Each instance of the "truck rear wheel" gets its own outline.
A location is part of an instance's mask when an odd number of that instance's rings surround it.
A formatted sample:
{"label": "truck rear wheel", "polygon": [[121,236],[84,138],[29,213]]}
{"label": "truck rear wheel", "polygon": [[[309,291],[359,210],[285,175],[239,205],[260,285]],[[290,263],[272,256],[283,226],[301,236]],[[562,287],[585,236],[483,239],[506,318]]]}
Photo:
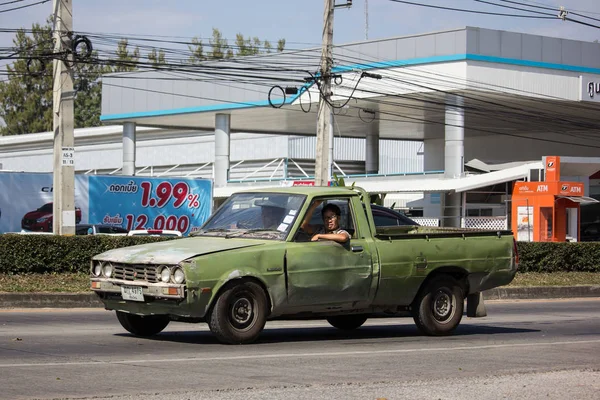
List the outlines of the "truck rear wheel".
{"label": "truck rear wheel", "polygon": [[253,282],[242,282],[244,283],[233,284],[226,288],[218,297],[210,313],[208,320],[208,324],[211,331],[217,338],[220,342],[228,344],[241,344],[250,343],[256,340],[264,328],[268,311],[267,298],[265,293],[261,286]]}
{"label": "truck rear wheel", "polygon": [[413,318],[419,330],[425,334],[433,336],[439,336],[448,335],[452,333],[461,321],[464,307],[464,296],[463,291],[460,285],[455,279],[448,275],[441,275],[432,279],[419,294],[413,305]]}
{"label": "truck rear wheel", "polygon": [[343,330],[353,330],[358,328],[364,324],[367,319],[367,317],[363,315],[345,315],[341,316],[335,316],[327,318],[327,321],[334,327]]}
{"label": "truck rear wheel", "polygon": [[141,316],[120,311],[116,311],[117,318],[124,329],[137,336],[146,337],[156,335],[166,328],[170,321],[170,319],[166,316]]}

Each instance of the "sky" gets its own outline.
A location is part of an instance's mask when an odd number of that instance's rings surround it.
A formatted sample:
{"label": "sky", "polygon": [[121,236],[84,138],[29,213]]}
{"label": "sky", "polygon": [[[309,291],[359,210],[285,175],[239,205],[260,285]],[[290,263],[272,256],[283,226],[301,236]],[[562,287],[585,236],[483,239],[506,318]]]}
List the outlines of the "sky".
{"label": "sky", "polygon": [[[190,38],[196,36],[207,39],[211,36],[213,27],[219,29],[231,44],[237,33],[268,40],[275,44],[280,37],[286,39],[288,49],[320,46],[323,21],[324,0],[168,0],[73,0],[74,30],[97,33],[118,33],[124,36],[149,34]],[[472,26],[588,41],[600,40],[600,29],[557,19],[545,20],[481,15],[428,8],[394,2],[389,0],[354,0],[351,8],[336,8],[334,23],[334,44],[339,45],[364,40],[366,36],[365,21],[365,1],[368,1],[368,39],[377,39]],[[38,2],[40,0],[26,0],[0,6],[0,27],[5,28],[30,28],[33,22],[44,23],[46,17],[52,13],[52,1],[19,10],[5,12],[1,11],[16,6]],[[553,7],[567,4],[567,9],[598,19],[598,21],[571,16],[580,20],[600,26],[600,0],[511,0],[523,4]],[[411,0],[416,3],[512,14],[522,12],[481,3],[476,0]],[[0,33],[0,47],[12,47],[13,33]],[[517,7],[521,6],[500,0],[487,0],[496,3]],[[10,0],[0,0],[1,5]],[[345,0],[337,0],[338,5]]]}

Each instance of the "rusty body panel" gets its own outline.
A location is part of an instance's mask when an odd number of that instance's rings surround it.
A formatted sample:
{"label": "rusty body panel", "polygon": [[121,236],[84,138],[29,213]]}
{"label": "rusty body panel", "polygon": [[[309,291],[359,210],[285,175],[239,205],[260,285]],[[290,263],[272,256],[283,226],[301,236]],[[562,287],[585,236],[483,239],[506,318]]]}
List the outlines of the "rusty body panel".
{"label": "rusty body panel", "polygon": [[[171,318],[196,322],[206,320],[213,306],[223,291],[237,283],[250,280],[260,285],[266,294],[270,319],[310,316],[319,318],[346,313],[375,314],[379,312],[389,313],[408,309],[431,278],[442,273],[455,277],[462,285],[465,295],[509,283],[514,278],[516,267],[512,232],[449,230],[421,227],[382,228],[375,225],[368,202],[363,204],[368,195],[360,189],[321,187],[297,187],[243,192],[238,205],[233,195],[207,222],[198,236],[113,250],[95,256],[92,261],[92,287],[108,309],[143,315],[167,315]],[[343,202],[350,211],[345,221],[353,238],[344,244],[328,241],[299,241],[300,229],[303,218],[314,199]],[[259,198],[264,202],[283,198],[283,219],[277,228],[241,229],[232,216],[244,214],[244,224],[257,224],[261,219],[252,214]],[[138,300],[125,300],[123,286],[140,286],[142,291]],[[171,276],[165,283],[159,274],[164,265],[171,271]],[[185,279],[182,283],[175,282],[174,270],[182,268]],[[114,271],[130,268],[133,274],[114,277]],[[103,275],[104,268],[110,264],[109,276]]]}

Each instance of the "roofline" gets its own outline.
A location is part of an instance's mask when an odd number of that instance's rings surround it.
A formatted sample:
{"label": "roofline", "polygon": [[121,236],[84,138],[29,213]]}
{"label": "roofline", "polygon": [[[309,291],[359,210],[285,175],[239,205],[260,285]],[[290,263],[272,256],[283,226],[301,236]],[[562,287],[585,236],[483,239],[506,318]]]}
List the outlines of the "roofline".
{"label": "roofline", "polygon": [[[546,69],[595,74],[600,75],[600,68],[596,68],[565,64],[544,62],[467,53],[408,59],[356,64],[334,67],[331,72],[338,73],[360,70],[380,69],[449,62],[468,61],[475,61]],[[267,99],[258,101],[240,102],[208,105],[173,109],[146,111],[104,115],[100,115],[100,121],[107,122],[138,118],[145,118],[170,115],[177,115],[195,113],[215,112],[260,107],[267,107],[271,105]],[[301,88],[296,95],[273,103],[277,105],[288,105],[292,103],[304,92]],[[309,88],[307,84],[302,88]]]}

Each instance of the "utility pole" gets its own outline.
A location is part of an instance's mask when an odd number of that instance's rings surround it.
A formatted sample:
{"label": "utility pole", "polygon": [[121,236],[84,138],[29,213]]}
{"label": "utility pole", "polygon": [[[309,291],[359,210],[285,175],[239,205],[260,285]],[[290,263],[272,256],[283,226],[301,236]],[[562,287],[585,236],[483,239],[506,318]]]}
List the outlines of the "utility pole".
{"label": "utility pole", "polygon": [[74,160],[74,99],[72,66],[73,62],[73,55],[71,49],[71,34],[73,25],[72,6],[72,0],[53,0],[53,21],[54,51],[55,57],[53,63],[53,122],[54,144],[53,181],[53,233],[61,235],[75,235],[74,173],[75,171]]}
{"label": "utility pole", "polygon": [[335,2],[334,0],[325,0],[324,21],[322,37],[322,52],[320,70],[320,93],[318,113],[316,151],[315,170],[315,186],[328,186],[329,180],[329,164],[333,161],[329,159],[329,126],[331,122],[330,108],[331,88],[331,71],[333,63],[333,51],[332,47],[333,37],[333,21]]}
{"label": "utility pole", "polygon": [[368,27],[369,29],[368,20],[368,0],[364,0],[365,2],[365,40],[368,40]]}

